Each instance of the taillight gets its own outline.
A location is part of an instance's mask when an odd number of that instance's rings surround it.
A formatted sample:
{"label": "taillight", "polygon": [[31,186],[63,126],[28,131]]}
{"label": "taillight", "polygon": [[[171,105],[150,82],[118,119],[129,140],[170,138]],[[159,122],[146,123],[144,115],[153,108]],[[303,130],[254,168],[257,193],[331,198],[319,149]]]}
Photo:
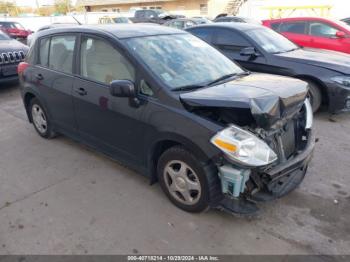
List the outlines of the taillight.
{"label": "taillight", "polygon": [[19,75],[23,74],[23,73],[29,65],[27,62],[22,62],[18,64],[17,71]]}

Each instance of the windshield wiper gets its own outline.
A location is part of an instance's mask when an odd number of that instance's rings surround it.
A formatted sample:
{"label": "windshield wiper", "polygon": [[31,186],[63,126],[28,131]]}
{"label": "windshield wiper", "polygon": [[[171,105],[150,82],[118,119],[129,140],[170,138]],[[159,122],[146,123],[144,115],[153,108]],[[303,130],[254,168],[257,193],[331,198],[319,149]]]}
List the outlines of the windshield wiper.
{"label": "windshield wiper", "polygon": [[225,75],[219,78],[214,81],[210,82],[207,86],[215,85],[216,84],[223,81],[231,78],[235,76],[241,76],[248,75],[251,73],[248,71],[244,71],[240,73],[233,73]]}
{"label": "windshield wiper", "polygon": [[187,86],[176,87],[178,88],[173,88],[172,91],[186,91],[193,90],[201,88],[206,87],[206,85],[185,85]]}
{"label": "windshield wiper", "polygon": [[199,84],[189,85],[183,86],[172,89],[172,91],[186,91],[193,90],[210,86],[216,84],[232,77],[237,76],[249,75],[251,73],[248,71],[244,71],[240,73],[233,73],[225,75],[217,79],[206,84],[198,85]]}
{"label": "windshield wiper", "polygon": [[230,73],[232,74],[228,74],[221,77],[207,84],[209,85],[206,86],[210,86],[225,80],[237,75],[237,73]]}

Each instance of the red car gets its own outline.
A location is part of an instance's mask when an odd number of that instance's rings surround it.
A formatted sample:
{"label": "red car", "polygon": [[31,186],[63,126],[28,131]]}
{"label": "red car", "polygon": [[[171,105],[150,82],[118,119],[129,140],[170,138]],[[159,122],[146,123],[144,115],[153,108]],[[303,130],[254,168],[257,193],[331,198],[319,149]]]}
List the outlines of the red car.
{"label": "red car", "polygon": [[291,18],[268,20],[263,21],[263,25],[264,25],[282,34],[290,40],[299,45],[305,47],[318,48],[325,49],[347,53],[350,53],[350,26],[341,21],[329,20],[330,19],[311,17],[302,17],[300,18]]}
{"label": "red car", "polygon": [[4,21],[0,21],[0,29],[12,38],[17,39],[25,39],[33,32],[29,30],[27,30],[19,23],[17,22]]}

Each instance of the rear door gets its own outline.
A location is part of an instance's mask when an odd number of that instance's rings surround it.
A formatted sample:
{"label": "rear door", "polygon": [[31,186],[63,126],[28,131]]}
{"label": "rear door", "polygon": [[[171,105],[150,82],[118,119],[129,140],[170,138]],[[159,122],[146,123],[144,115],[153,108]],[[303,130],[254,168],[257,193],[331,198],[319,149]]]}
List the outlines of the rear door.
{"label": "rear door", "polygon": [[277,31],[288,38],[288,39],[301,46],[304,46],[309,47],[311,44],[311,38],[307,33],[307,27],[308,23],[305,21],[292,21],[290,22],[283,22],[278,26]]}
{"label": "rear door", "polygon": [[133,106],[129,98],[115,97],[110,94],[110,82],[114,80],[129,80],[136,83],[136,69],[111,42],[99,37],[88,35],[83,35],[81,39],[80,52],[78,59],[80,66],[79,72],[74,84],[74,105],[76,118],[80,135],[85,141],[97,147],[113,157],[121,158],[125,161],[133,163],[140,161],[140,147],[143,143],[142,129],[138,120],[142,111],[142,107],[137,107]]}
{"label": "rear door", "polygon": [[37,47],[39,52],[36,65],[34,66],[33,73],[33,79],[35,86],[39,89],[39,93],[49,113],[54,125],[60,128],[68,131],[72,131],[76,129],[76,124],[74,116],[73,107],[72,89],[74,80],[73,73],[74,53],[76,41],[76,35],[72,34],[67,34],[63,35],[55,35],[51,37],[45,37],[40,39]]}

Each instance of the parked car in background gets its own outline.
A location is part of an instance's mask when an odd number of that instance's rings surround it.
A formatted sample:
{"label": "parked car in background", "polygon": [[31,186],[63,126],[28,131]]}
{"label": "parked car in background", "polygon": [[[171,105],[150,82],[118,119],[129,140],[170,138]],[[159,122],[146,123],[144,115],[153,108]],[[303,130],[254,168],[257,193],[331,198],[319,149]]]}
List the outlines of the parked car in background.
{"label": "parked car in background", "polygon": [[[225,23],[215,24],[198,26],[187,29],[188,31],[204,40],[214,46],[232,60],[238,62],[243,67],[252,71],[282,75],[294,77],[308,82],[310,90],[310,97],[314,113],[317,111],[322,103],[327,104],[330,112],[334,113],[350,111],[350,55],[326,50],[301,48],[283,36],[266,27],[252,24],[242,23]],[[280,84],[284,85],[282,81]]]}
{"label": "parked car in background", "polygon": [[202,24],[211,23],[208,19],[208,21],[202,19],[196,18],[181,18],[177,19],[174,19],[170,20],[163,24],[166,26],[175,28],[180,29],[184,29],[197,25]]}
{"label": "parked car in background", "polygon": [[91,146],[147,175],[152,183],[158,180],[167,197],[178,207],[189,212],[199,212],[211,207],[238,213],[251,213],[258,210],[254,201],[273,199],[284,196],[296,188],[304,179],[314,148],[314,138],[312,132],[312,112],[307,97],[307,86],[305,82],[287,77],[248,73],[208,44],[186,32],[162,26],[133,24],[116,26],[111,25],[58,28],[41,32],[32,47],[26,62],[20,64],[21,92],[28,117],[41,137],[50,138],[59,132]]}
{"label": "parked car in background", "polygon": [[204,24],[213,23],[213,21],[205,17],[195,16],[196,17],[192,17],[192,19],[196,20],[198,24]]}
{"label": "parked car in background", "polygon": [[101,24],[118,24],[122,23],[127,24],[132,23],[132,22],[129,18],[121,16],[105,16],[100,18],[99,17],[98,23]]}
{"label": "parked car in background", "polygon": [[350,25],[350,17],[348,18],[347,18],[340,20],[344,22],[349,25]]}
{"label": "parked car in background", "polygon": [[135,23],[150,23],[163,24],[169,20],[179,18],[184,18],[184,16],[180,15],[176,15],[170,14],[167,12],[163,10],[159,9],[142,9],[140,10],[136,10],[134,14],[134,17],[131,17],[130,20]]}
{"label": "parked car in background", "polygon": [[308,47],[332,50],[346,53],[350,53],[350,26],[340,21],[333,20],[317,17],[307,17],[305,18],[301,17],[299,18],[291,18],[268,20],[263,21],[263,24],[282,34],[290,40],[299,45],[304,47]]}
{"label": "parked car in background", "polygon": [[18,64],[23,61],[28,51],[28,47],[16,40],[11,38],[5,33],[0,31],[0,83],[7,82],[16,81],[18,80],[17,69]]}
{"label": "parked car in background", "polygon": [[18,40],[22,41],[22,42],[26,40],[27,38],[32,32],[31,30],[26,30],[20,23],[16,22],[4,21],[0,21],[0,29],[11,37]]}
{"label": "parked car in background", "polygon": [[257,20],[250,18],[245,17],[231,16],[220,16],[216,18],[215,17],[214,22],[233,22],[248,23],[257,24],[261,24],[261,22]]}
{"label": "parked car in background", "polygon": [[46,25],[39,28],[38,30],[27,37],[27,45],[30,46],[34,41],[38,33],[39,32],[50,29],[60,27],[70,27],[74,25],[78,25],[75,23],[55,23],[47,25]]}

